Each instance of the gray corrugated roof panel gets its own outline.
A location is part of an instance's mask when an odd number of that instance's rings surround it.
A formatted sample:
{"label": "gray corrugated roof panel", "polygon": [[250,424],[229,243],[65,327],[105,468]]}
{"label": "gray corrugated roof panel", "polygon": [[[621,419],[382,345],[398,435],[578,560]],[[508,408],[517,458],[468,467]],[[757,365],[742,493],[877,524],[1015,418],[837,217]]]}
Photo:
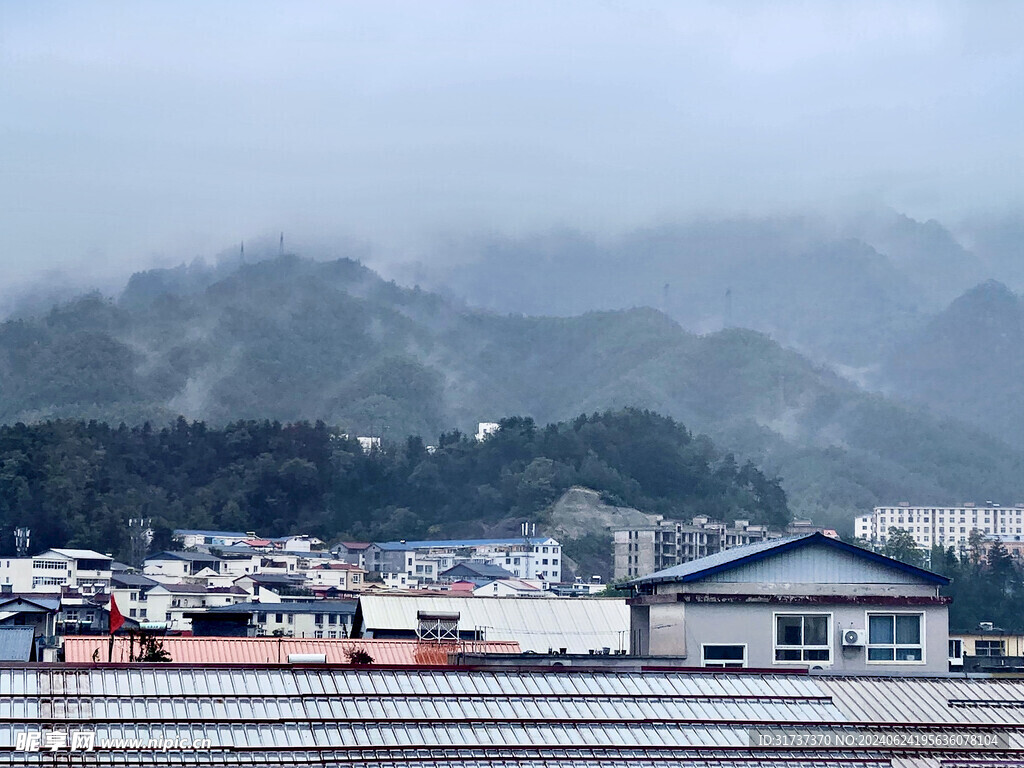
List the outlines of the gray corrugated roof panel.
{"label": "gray corrugated roof panel", "polygon": [[112,576],[111,581],[112,585],[116,586],[135,587],[149,587],[157,585],[159,582],[140,574],[124,573],[117,573]]}
{"label": "gray corrugated roof panel", "polygon": [[[715,766],[910,765],[927,757],[934,764],[1010,765],[1024,751],[1024,727],[1006,725],[996,710],[1013,709],[1024,694],[1024,681],[837,677],[721,672],[549,669],[541,671],[303,666],[203,666],[162,664],[107,667],[92,665],[0,666],[0,688],[7,748],[0,751],[0,765],[37,765],[64,758],[85,766],[278,766],[282,765],[501,766],[505,768],[599,765],[614,768],[684,764]],[[98,743],[92,751],[34,754],[17,749],[16,733],[41,737],[52,731],[93,733],[98,738],[210,740],[209,747],[183,749],[112,749]],[[985,749],[911,750],[891,744],[905,738],[964,736],[969,733],[998,736],[997,743]],[[768,727],[774,734],[855,736],[851,747],[775,745],[754,740]],[[964,696],[978,714],[974,729],[955,730],[949,713],[954,696]],[[885,699],[892,703],[870,711],[857,708],[864,696]],[[885,737],[880,743],[862,744],[855,737],[865,731]],[[900,711],[899,701],[924,698],[919,710]],[[1008,702],[1014,707],[990,707],[989,701]]]}
{"label": "gray corrugated roof panel", "polygon": [[0,661],[27,661],[31,660],[34,638],[34,629],[30,627],[16,627],[0,627]]}
{"label": "gray corrugated roof panel", "polygon": [[52,548],[49,551],[55,552],[69,558],[76,559],[107,560],[112,561],[112,557],[92,550],[80,549]]}
{"label": "gray corrugated roof panel", "polygon": [[629,610],[623,598],[558,598],[484,597],[476,596],[363,594],[359,597],[363,632],[416,632],[418,612],[459,612],[459,631],[482,633],[483,639],[517,641],[523,651],[545,653],[550,649],[566,648],[569,653],[582,653],[605,648],[616,650],[628,648],[630,624]]}
{"label": "gray corrugated roof panel", "polygon": [[219,562],[220,558],[211,554],[198,552],[178,551],[165,551],[145,557],[145,561],[166,560],[168,559],[190,561],[213,562]]}

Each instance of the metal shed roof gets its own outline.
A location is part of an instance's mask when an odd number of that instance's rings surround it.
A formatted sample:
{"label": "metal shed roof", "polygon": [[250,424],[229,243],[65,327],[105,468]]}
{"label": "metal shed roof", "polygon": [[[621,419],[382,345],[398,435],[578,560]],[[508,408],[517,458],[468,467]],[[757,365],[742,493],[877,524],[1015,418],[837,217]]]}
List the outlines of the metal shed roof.
{"label": "metal shed roof", "polygon": [[12,626],[14,627],[0,627],[0,661],[29,661],[32,657],[32,653],[34,638],[34,628],[29,626],[25,627]]}
{"label": "metal shed roof", "polygon": [[815,532],[811,534],[762,541],[725,550],[630,581],[627,585],[638,586],[670,582],[691,582],[700,580],[715,574],[730,570],[792,550],[808,546],[829,547],[908,574],[930,584],[945,585],[951,581],[946,577],[896,560]]}
{"label": "metal shed roof", "polygon": [[630,613],[624,599],[610,598],[557,598],[539,599],[507,597],[391,595],[385,594],[364,595],[359,597],[356,627],[365,634],[381,631],[416,631],[418,612],[459,612],[459,632],[480,631],[486,640],[517,641],[524,651],[545,653],[550,649],[566,648],[569,653],[587,653],[591,650],[606,648],[616,650],[628,648]]}
{"label": "metal shed roof", "polygon": [[[876,765],[880,766],[1013,765],[1024,759],[1024,727],[988,718],[956,730],[943,718],[918,723],[892,712],[878,712],[862,721],[850,716],[843,683],[856,687],[865,680],[766,674],[696,673],[682,671],[502,670],[297,667],[207,667],[155,664],[126,667],[25,665],[0,667],[0,765],[230,766],[499,766],[509,767],[604,766],[610,768],[671,765],[746,766]],[[96,738],[93,751],[26,752],[27,736],[49,737],[53,734],[87,733]],[[952,688],[914,688],[905,678],[867,679],[891,700],[924,694],[939,712]],[[844,745],[767,743],[754,738],[762,733],[846,737],[852,741]],[[970,734],[998,737],[991,747],[921,746],[920,738]],[[1023,682],[985,681],[968,691],[974,704],[983,704],[1000,686],[1009,685],[1015,701]],[[189,740],[188,748],[153,748],[148,740]],[[144,746],[109,743],[108,739],[138,739]],[[883,737],[866,745],[859,741],[865,733]],[[909,747],[896,742],[916,738],[918,743]]]}

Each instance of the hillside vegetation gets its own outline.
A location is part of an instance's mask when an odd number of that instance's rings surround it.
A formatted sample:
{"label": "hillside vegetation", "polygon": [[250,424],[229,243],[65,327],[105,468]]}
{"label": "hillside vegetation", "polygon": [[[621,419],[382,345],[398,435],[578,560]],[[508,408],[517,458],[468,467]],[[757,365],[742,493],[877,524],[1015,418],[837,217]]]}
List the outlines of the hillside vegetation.
{"label": "hillside vegetation", "polygon": [[519,414],[545,424],[611,408],[638,407],[667,415],[710,437],[724,448],[782,478],[793,512],[848,528],[851,516],[878,503],[911,499],[922,503],[991,498],[1009,503],[1024,499],[1024,462],[1015,450],[966,426],[869,393],[757,332],[733,329],[702,336],[688,333],[666,315],[651,309],[596,312],[568,318],[501,315],[468,309],[431,292],[398,287],[350,259],[322,262],[285,257],[218,272],[157,271],[136,275],[116,303],[94,294],[55,308],[46,315],[0,324],[0,423],[66,418],[163,426],[181,415],[219,428],[237,420],[322,421],[353,435],[379,435],[401,444],[407,435],[431,436],[456,428],[467,432],[504,414]]}
{"label": "hillside vegetation", "polygon": [[[741,517],[780,526],[790,519],[784,491],[751,464],[741,464],[667,417],[630,410],[585,416],[540,428],[529,417],[502,420],[500,431],[481,443],[456,432],[445,433],[431,452],[417,436],[366,455],[356,441],[337,435],[321,423],[235,422],[221,429],[181,419],[168,428],[109,426],[98,422],[60,421],[0,428],[0,530],[30,526],[34,550],[54,546],[88,547],[129,558],[128,519],[149,519],[155,531],[154,548],[170,547],[170,531],[176,527],[252,531],[271,536],[301,531],[332,541],[340,538],[376,540],[515,535],[522,520],[546,530],[549,506],[569,488],[583,484],[613,501],[660,514],[706,514],[725,519]],[[9,554],[13,544],[8,533],[0,548]]]}

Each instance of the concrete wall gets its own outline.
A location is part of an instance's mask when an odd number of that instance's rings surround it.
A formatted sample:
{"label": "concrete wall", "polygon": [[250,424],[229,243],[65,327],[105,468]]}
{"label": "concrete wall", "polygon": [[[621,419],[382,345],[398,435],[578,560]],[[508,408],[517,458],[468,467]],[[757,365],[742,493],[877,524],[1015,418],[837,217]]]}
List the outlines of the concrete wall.
{"label": "concrete wall", "polygon": [[[701,647],[706,644],[746,645],[746,667],[788,669],[818,666],[844,673],[947,672],[948,611],[946,606],[928,606],[897,608],[885,606],[830,604],[791,606],[767,603],[720,603],[716,604],[671,602],[632,607],[631,653],[658,656],[686,656],[693,666],[702,666]],[[923,662],[867,662],[866,647],[844,648],[841,641],[843,631],[849,629],[867,629],[869,612],[923,614]],[[831,662],[775,662],[775,638],[776,614],[827,614],[831,616],[829,634]]]}

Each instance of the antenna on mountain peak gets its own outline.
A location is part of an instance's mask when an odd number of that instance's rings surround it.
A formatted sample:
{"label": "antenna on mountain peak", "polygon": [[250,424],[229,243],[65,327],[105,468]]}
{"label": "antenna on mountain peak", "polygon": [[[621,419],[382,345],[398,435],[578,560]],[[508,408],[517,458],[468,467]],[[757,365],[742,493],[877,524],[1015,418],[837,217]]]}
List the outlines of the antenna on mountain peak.
{"label": "antenna on mountain peak", "polygon": [[240,259],[243,264],[245,263],[244,241],[245,240],[241,241],[240,250]]}
{"label": "antenna on mountain peak", "polygon": [[284,255],[284,235],[282,230],[280,235],[279,248],[279,255]]}

